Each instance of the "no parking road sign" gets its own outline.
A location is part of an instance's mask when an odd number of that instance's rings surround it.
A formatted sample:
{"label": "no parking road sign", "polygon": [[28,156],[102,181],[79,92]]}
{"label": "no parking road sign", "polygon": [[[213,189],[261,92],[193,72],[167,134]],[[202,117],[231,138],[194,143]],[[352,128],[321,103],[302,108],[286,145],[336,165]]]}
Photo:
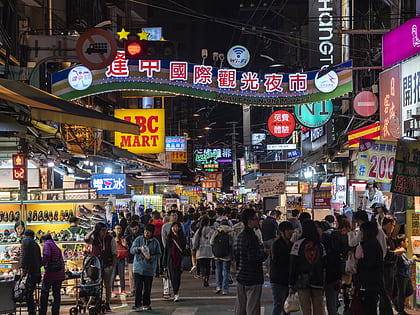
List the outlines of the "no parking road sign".
{"label": "no parking road sign", "polygon": [[79,38],[76,45],[76,52],[79,59],[84,65],[91,69],[97,70],[98,69],[102,69],[111,64],[114,59],[116,55],[117,47],[116,41],[112,34],[102,29],[90,29],[83,33]]}

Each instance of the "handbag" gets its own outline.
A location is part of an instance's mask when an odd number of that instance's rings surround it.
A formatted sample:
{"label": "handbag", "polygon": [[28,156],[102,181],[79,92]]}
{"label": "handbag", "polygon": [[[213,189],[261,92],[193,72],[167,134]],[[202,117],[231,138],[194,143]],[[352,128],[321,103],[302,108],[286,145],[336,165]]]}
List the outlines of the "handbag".
{"label": "handbag", "polygon": [[345,270],[346,273],[349,274],[356,274],[357,270],[357,266],[355,257],[353,253],[350,253],[348,256],[346,263]]}
{"label": "handbag", "polygon": [[167,298],[166,299],[170,298],[170,281],[168,276],[168,272],[166,270],[166,273],[164,273],[163,282],[163,298]]}
{"label": "handbag", "polygon": [[285,312],[288,313],[292,312],[296,312],[300,310],[300,308],[298,294],[297,292],[293,293],[289,293],[288,297],[287,297],[283,307]]}
{"label": "handbag", "polygon": [[57,272],[62,270],[63,268],[63,266],[60,260],[58,259],[53,259],[48,262],[46,268],[48,272]]}
{"label": "handbag", "polygon": [[26,274],[24,275],[19,277],[15,284],[13,292],[13,300],[16,302],[22,302],[26,301],[26,294],[27,286],[28,274]]}

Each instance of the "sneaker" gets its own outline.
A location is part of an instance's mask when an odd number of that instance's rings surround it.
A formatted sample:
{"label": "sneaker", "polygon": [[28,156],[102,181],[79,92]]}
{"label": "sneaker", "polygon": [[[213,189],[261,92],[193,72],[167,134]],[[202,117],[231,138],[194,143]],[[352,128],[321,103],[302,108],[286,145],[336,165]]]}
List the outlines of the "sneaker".
{"label": "sneaker", "polygon": [[175,295],[174,296],[174,302],[179,302],[179,295],[177,294]]}
{"label": "sneaker", "polygon": [[226,291],[222,291],[222,295],[228,295],[228,292]]}
{"label": "sneaker", "polygon": [[126,296],[128,296],[128,292],[126,292],[125,290],[121,292],[121,295]]}
{"label": "sneaker", "polygon": [[216,287],[215,292],[217,294],[218,294],[222,291],[220,287]]}
{"label": "sneaker", "polygon": [[128,297],[134,297],[135,295],[135,293],[134,292],[130,292],[128,295]]}
{"label": "sneaker", "polygon": [[113,296],[113,298],[117,296],[117,294],[114,290],[111,295],[112,298]]}
{"label": "sneaker", "polygon": [[191,267],[190,272],[194,272],[196,270],[196,266],[192,266],[192,269]]}
{"label": "sneaker", "polygon": [[131,308],[135,311],[140,311],[144,308],[141,306],[136,306],[136,305]]}
{"label": "sneaker", "polygon": [[146,311],[144,310],[152,310],[152,309],[150,305],[148,306],[144,306],[143,305],[142,310]]}
{"label": "sneaker", "polygon": [[199,275],[194,275],[193,277],[196,279],[201,279],[201,276]]}

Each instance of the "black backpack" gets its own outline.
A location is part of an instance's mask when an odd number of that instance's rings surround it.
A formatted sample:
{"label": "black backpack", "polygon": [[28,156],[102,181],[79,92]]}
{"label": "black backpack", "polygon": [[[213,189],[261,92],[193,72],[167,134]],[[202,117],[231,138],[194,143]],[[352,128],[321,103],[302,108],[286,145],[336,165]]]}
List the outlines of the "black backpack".
{"label": "black backpack", "polygon": [[229,243],[229,234],[226,232],[222,231],[218,231],[218,234],[215,236],[214,241],[212,248],[213,253],[216,258],[222,258],[227,256],[231,254],[231,249]]}

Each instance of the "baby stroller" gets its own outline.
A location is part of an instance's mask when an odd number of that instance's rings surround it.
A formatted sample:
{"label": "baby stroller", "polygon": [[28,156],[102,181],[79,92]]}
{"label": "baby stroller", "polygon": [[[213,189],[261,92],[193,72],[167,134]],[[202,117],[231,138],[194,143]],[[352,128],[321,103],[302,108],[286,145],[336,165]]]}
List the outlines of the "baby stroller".
{"label": "baby stroller", "polygon": [[76,306],[69,309],[70,315],[76,315],[80,313],[88,311],[90,315],[95,315],[105,313],[105,306],[102,300],[103,278],[102,268],[100,259],[95,256],[84,258],[82,270],[80,274],[80,282],[77,287],[78,289],[78,296]]}

